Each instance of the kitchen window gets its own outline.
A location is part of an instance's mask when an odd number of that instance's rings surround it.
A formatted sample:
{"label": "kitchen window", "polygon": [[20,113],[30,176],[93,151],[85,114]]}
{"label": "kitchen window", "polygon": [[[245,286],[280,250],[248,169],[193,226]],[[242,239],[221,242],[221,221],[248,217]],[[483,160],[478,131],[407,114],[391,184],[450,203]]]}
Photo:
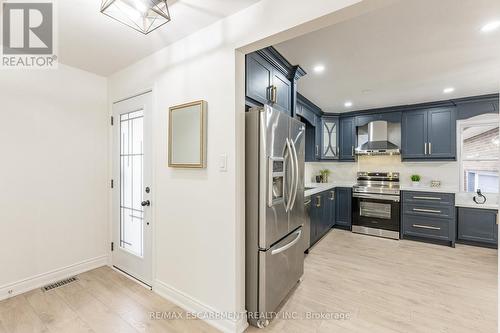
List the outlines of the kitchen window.
{"label": "kitchen window", "polygon": [[484,115],[476,117],[461,122],[459,126],[460,170],[460,183],[461,191],[466,192],[475,192],[480,188],[482,192],[489,193],[499,193],[499,154],[500,150],[499,131],[499,119],[498,115]]}

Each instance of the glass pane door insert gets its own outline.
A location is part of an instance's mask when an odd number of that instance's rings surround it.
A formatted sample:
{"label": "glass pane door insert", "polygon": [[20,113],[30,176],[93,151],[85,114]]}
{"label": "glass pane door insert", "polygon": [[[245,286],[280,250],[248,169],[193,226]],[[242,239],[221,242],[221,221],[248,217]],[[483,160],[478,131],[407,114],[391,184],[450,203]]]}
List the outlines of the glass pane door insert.
{"label": "glass pane door insert", "polygon": [[141,203],[143,200],[143,175],[144,155],[143,146],[144,132],[143,134],[144,112],[142,110],[132,112],[120,115],[120,204],[120,247],[138,256],[143,257],[144,223],[144,211]]}

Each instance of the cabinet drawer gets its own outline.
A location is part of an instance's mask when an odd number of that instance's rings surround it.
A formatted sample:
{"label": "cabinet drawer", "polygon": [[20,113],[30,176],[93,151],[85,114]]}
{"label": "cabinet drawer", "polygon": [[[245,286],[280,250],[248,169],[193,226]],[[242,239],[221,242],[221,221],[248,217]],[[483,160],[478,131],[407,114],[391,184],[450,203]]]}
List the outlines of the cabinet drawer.
{"label": "cabinet drawer", "polygon": [[416,216],[409,215],[405,215],[403,219],[403,231],[404,235],[428,238],[440,240],[451,240],[449,235],[450,233],[450,226],[451,220],[444,219],[430,218],[424,218]]}
{"label": "cabinet drawer", "polygon": [[427,205],[447,205],[454,206],[454,194],[448,193],[425,192],[407,191],[403,191],[403,202],[407,203],[411,203]]}
{"label": "cabinet drawer", "polygon": [[404,203],[403,213],[406,215],[410,215],[419,216],[423,218],[421,219],[426,219],[430,217],[440,218],[455,219],[455,207],[446,205],[437,205],[433,206],[429,205],[416,204],[410,203],[412,204]]}

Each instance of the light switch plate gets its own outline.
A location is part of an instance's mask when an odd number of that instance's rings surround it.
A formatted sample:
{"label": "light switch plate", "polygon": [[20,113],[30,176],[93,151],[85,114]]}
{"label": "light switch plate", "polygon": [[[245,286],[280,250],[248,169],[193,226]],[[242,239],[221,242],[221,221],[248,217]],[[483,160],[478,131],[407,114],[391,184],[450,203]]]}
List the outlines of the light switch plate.
{"label": "light switch plate", "polygon": [[219,158],[219,170],[222,172],[227,172],[227,154],[221,154]]}

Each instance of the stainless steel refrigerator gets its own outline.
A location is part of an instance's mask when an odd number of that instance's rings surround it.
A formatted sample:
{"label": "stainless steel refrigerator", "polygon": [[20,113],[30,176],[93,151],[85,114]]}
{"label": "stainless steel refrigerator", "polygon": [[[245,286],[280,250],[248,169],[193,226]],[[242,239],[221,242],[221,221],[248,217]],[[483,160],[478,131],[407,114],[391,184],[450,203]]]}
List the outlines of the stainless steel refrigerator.
{"label": "stainless steel refrigerator", "polygon": [[260,328],[266,326],[272,318],[274,313],[302,277],[304,266],[304,251],[305,247],[304,226],[306,222],[304,210],[304,155],[305,125],[289,116],[266,105],[262,108],[254,108],[246,113],[246,306],[249,323]]}

